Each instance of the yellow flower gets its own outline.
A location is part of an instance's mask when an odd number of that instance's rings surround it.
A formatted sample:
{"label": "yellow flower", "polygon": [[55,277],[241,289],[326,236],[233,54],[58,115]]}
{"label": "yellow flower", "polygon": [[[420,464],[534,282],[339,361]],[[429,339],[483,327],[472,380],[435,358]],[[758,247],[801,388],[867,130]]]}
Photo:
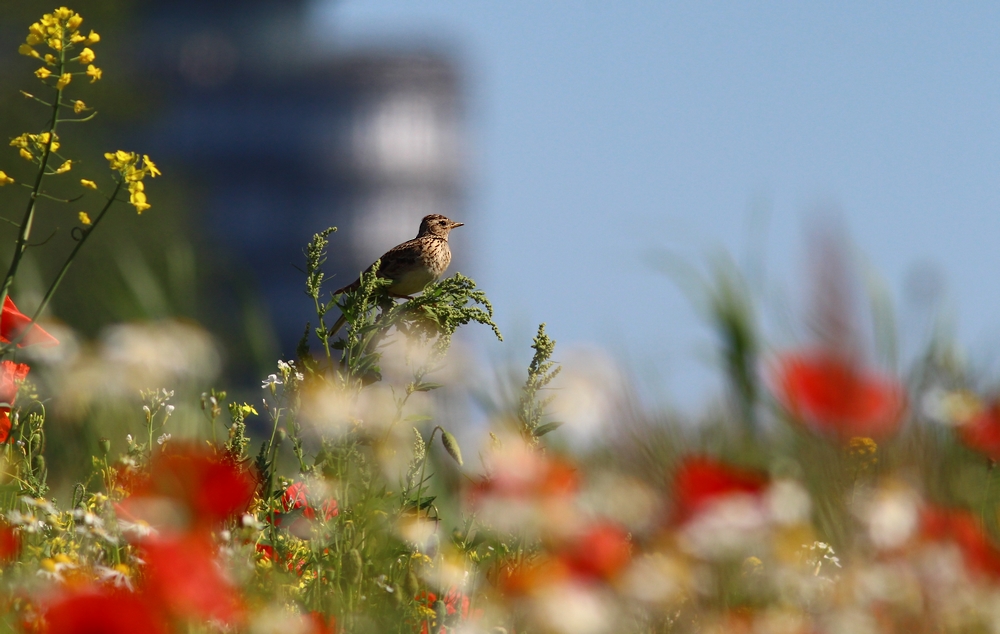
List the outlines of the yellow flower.
{"label": "yellow flower", "polygon": [[44,27],[39,23],[37,22],[29,26],[29,35],[27,36],[26,41],[29,45],[36,45],[44,41],[45,32]]}
{"label": "yellow flower", "polygon": [[72,78],[71,74],[67,72],[62,74],[56,84],[56,88],[61,91],[67,85],[71,82]]}
{"label": "yellow flower", "polygon": [[37,69],[34,74],[41,79],[45,79],[52,74],[50,70],[44,67],[40,67],[42,68]]}
{"label": "yellow flower", "polygon": [[74,44],[85,41],[86,37],[78,33],[73,33],[70,37],[70,42]]}
{"label": "yellow flower", "polygon": [[64,173],[68,171],[72,168],[72,160],[66,160],[60,167],[55,170],[55,174],[60,174]]}
{"label": "yellow flower", "polygon": [[38,52],[34,50],[30,44],[25,43],[20,45],[18,49],[19,54],[27,56],[32,57],[38,58],[40,56]]}
{"label": "yellow flower", "polygon": [[153,178],[157,176],[161,175],[161,173],[156,166],[150,159],[147,155],[143,155],[143,161],[144,169],[148,171],[149,175]]}
{"label": "yellow flower", "polygon": [[34,160],[34,158],[32,154],[27,150],[23,148],[22,147],[19,151],[19,155],[26,160],[30,161]]}
{"label": "yellow flower", "polygon": [[87,67],[86,74],[92,78],[90,83],[94,83],[101,78],[102,74],[102,70],[91,64]]}
{"label": "yellow flower", "polygon": [[150,208],[150,205],[146,201],[146,195],[141,191],[136,191],[131,193],[130,198],[130,203],[137,209],[137,213],[141,214],[145,210]]}
{"label": "yellow flower", "polygon": [[82,64],[89,64],[93,62],[95,58],[95,53],[89,48],[84,48],[79,55],[79,62]]}
{"label": "yellow flower", "polygon": [[86,43],[90,45],[94,44],[100,41],[100,35],[95,32],[92,29],[86,39]]}
{"label": "yellow flower", "polygon": [[9,145],[12,147],[16,147],[23,148],[27,147],[28,141],[28,137],[27,132],[21,135],[12,139]]}
{"label": "yellow flower", "polygon": [[54,9],[52,16],[59,20],[69,20],[75,15],[74,12],[66,7],[61,7],[55,10]]}
{"label": "yellow flower", "polygon": [[67,27],[74,31],[77,30],[82,23],[83,19],[79,14],[75,14],[67,20]]}
{"label": "yellow flower", "polygon": [[0,187],[8,184],[12,184],[16,181],[7,175],[2,171],[0,171]]}
{"label": "yellow flower", "polygon": [[83,187],[95,190],[98,188],[95,182],[90,180],[85,179],[81,179],[80,183]]}
{"label": "yellow flower", "polygon": [[78,114],[82,112],[87,109],[85,103],[81,100],[75,100],[73,103],[73,109],[74,113]]}
{"label": "yellow flower", "polygon": [[119,150],[113,153],[105,153],[104,156],[109,162],[110,169],[126,174],[134,171],[134,164],[138,158],[136,154]]}
{"label": "yellow flower", "polygon": [[54,50],[58,51],[62,50],[62,42],[61,38],[52,37],[48,41],[48,46]]}
{"label": "yellow flower", "polygon": [[51,54],[46,54],[43,59],[47,64],[51,66],[55,66],[57,62],[57,60],[55,56]]}
{"label": "yellow flower", "polygon": [[79,211],[79,219],[82,225],[88,226],[92,224],[92,222],[88,214],[84,211]]}

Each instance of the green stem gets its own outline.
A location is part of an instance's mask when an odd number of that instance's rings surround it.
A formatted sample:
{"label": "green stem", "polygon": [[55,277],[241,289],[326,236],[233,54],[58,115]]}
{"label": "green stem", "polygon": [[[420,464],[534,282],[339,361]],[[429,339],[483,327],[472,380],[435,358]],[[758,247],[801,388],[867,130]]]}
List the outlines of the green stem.
{"label": "green stem", "polygon": [[50,286],[38,307],[34,312],[27,326],[15,337],[8,343],[0,346],[0,355],[5,354],[14,348],[29,332],[49,303],[76,257],[78,253],[102,220],[113,203],[122,186],[123,182],[119,181],[116,185],[115,189],[105,205],[93,221],[92,226],[85,231],[64,263],[60,271]]}
{"label": "green stem", "polygon": [[[48,132],[48,140],[40,164],[24,216],[22,220],[11,263],[0,290],[0,306],[4,305],[24,254],[28,246],[36,209],[36,204],[50,156],[51,150],[59,120],[59,104],[61,100],[63,89],[58,87],[56,98],[52,107],[52,112]],[[65,47],[60,52],[59,76],[63,72],[65,64]],[[8,352],[11,346],[0,347],[0,354]]]}
{"label": "green stem", "polygon": [[439,429],[444,434],[444,430],[439,426],[435,426],[429,439],[425,446],[425,454],[424,459],[421,465],[421,470],[417,488],[416,503],[417,504],[416,511],[417,520],[419,519],[421,502],[421,494],[423,486],[426,464],[429,457],[433,442],[433,438]]}

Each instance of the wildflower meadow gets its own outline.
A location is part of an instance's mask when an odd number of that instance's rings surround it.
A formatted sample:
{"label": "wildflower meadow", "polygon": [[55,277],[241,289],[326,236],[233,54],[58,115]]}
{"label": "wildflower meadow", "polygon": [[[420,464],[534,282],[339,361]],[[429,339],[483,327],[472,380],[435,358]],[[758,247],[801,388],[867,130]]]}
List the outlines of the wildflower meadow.
{"label": "wildflower meadow", "polygon": [[[814,281],[817,299],[809,337],[797,345],[775,346],[760,332],[757,302],[737,270],[721,266],[698,287],[697,298],[714,330],[727,390],[696,424],[646,409],[627,393],[613,410],[608,439],[576,450],[550,407],[560,370],[558,349],[543,324],[536,329],[530,364],[508,382],[499,376],[478,446],[438,412],[454,381],[452,341],[458,329],[479,329],[502,341],[486,292],[457,272],[405,300],[389,296],[376,264],[354,288],[332,294],[322,269],[328,252],[352,237],[321,226],[304,249],[302,301],[316,307],[293,359],[277,359],[254,397],[234,398],[204,378],[213,375],[204,333],[186,322],[116,325],[101,345],[69,357],[63,325],[40,319],[93,232],[127,214],[156,214],[157,192],[170,189],[170,168],[155,165],[156,148],[110,148],[101,158],[74,154],[74,134],[98,112],[87,90],[102,79],[100,28],[63,6],[27,26],[23,44],[4,58],[37,77],[37,90],[22,93],[41,126],[11,139],[0,161],[0,186],[17,189],[20,207],[3,210],[16,235],[0,296],[0,627],[10,632],[109,633],[223,632],[325,634],[344,632],[558,634],[702,632],[815,633],[1000,631],[1000,485],[991,485],[1000,455],[1000,402],[943,335],[906,368],[893,352],[891,328],[864,338],[859,314],[846,299],[850,276],[834,248]],[[33,230],[42,214],[72,227],[57,273],[30,307],[17,294],[24,254],[42,242]],[[62,443],[58,412],[85,411],[84,443]],[[102,177],[79,178],[81,160],[102,163]],[[153,374],[139,369],[140,358],[155,358],[164,370]],[[346,328],[330,328],[343,314]]]}

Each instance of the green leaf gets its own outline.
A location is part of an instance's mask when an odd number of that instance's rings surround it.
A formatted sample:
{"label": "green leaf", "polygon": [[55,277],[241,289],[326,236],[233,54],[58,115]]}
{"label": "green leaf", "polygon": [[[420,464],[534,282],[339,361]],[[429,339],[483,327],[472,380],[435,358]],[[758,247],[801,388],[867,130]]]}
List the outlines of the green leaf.
{"label": "green leaf", "polygon": [[410,389],[414,392],[427,392],[442,387],[442,384],[438,383],[428,382],[422,382],[417,384],[412,384]]}
{"label": "green leaf", "polygon": [[533,435],[537,438],[549,433],[560,427],[565,423],[559,422],[551,422],[539,426],[533,431]]}

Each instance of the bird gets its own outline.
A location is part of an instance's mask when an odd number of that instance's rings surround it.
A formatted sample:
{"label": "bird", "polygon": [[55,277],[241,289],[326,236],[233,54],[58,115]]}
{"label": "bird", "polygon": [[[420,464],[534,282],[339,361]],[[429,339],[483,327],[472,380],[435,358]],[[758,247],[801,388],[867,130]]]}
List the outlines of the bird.
{"label": "bird", "polygon": [[[386,289],[390,296],[409,299],[441,276],[450,264],[451,254],[448,239],[451,230],[464,225],[439,214],[431,214],[423,217],[416,237],[394,247],[381,256],[378,277],[393,281]],[[360,284],[360,276],[357,280],[335,291],[334,295],[357,289]],[[328,332],[329,337],[335,334],[347,319],[342,315]],[[364,271],[370,274],[374,264]]]}

